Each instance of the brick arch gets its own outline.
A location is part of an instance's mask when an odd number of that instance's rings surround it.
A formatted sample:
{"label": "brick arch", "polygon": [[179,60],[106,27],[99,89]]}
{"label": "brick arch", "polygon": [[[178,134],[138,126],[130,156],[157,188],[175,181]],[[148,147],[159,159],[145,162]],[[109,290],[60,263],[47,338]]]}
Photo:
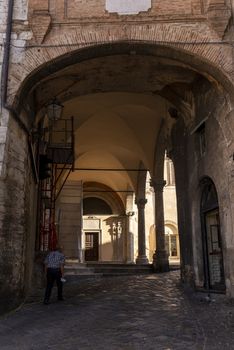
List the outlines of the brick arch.
{"label": "brick arch", "polygon": [[[26,93],[34,85],[49,74],[53,73],[67,66],[90,58],[123,53],[128,53],[135,50],[140,53],[173,59],[221,83],[229,92],[233,90],[232,50],[231,46],[223,44],[217,44],[218,40],[217,34],[208,28],[201,31],[198,24],[183,26],[176,24],[160,24],[123,25],[120,31],[118,26],[112,26],[107,29],[100,28],[95,32],[89,32],[87,29],[75,30],[60,36],[51,36],[44,45],[28,45],[23,52],[21,50],[21,58],[18,63],[12,65],[10,72],[10,77],[8,85],[8,105],[12,106],[17,105],[17,101],[22,95],[22,90]],[[216,44],[209,44],[210,40],[216,42]],[[189,37],[191,42],[187,43]]]}

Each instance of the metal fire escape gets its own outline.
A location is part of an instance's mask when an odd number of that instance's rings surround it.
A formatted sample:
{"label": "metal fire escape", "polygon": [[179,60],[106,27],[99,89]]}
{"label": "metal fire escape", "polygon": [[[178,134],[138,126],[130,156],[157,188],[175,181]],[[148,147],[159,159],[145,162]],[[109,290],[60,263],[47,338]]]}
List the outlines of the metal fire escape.
{"label": "metal fire escape", "polygon": [[73,117],[69,119],[60,119],[55,121],[57,122],[50,123],[49,128],[45,131],[44,140],[47,140],[47,145],[45,153],[46,154],[40,155],[40,163],[39,167],[40,181],[40,219],[39,217],[40,225],[40,250],[45,251],[52,248],[56,245],[57,241],[56,212],[56,201],[66,181],[70,174],[74,169],[74,128]]}

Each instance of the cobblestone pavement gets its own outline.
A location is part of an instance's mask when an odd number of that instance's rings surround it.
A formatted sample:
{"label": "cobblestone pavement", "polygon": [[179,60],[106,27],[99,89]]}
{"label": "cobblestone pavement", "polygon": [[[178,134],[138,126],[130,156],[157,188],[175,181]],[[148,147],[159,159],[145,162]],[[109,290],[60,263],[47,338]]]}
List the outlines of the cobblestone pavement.
{"label": "cobblestone pavement", "polygon": [[50,305],[42,305],[41,300],[43,294],[35,296],[17,311],[0,318],[0,350],[7,350],[88,350],[133,350],[208,349],[234,349],[234,304],[223,295],[213,295],[211,303],[207,299],[206,294],[196,294],[185,292],[180,285],[178,271],[163,274],[139,276],[127,276],[103,278],[97,280],[87,281],[82,280],[77,284],[67,283],[64,293],[66,297],[65,302],[57,302],[55,296],[55,289]]}

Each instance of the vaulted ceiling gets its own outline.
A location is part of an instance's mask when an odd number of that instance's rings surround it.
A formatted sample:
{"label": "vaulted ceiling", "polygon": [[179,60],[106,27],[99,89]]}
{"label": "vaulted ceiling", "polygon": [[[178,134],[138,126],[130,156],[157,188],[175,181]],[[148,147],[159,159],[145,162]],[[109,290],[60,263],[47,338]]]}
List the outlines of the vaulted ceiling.
{"label": "vaulted ceiling", "polygon": [[173,59],[140,54],[130,50],[129,54],[110,55],[88,59],[72,65],[66,66],[35,84],[32,90],[35,110],[42,116],[45,111],[45,107],[55,97],[64,104],[63,118],[74,117],[75,140],[75,167],[80,168],[122,169],[127,171],[77,171],[71,174],[69,178],[88,182],[99,182],[115,190],[136,190],[138,173],[127,169],[138,169],[143,166],[152,173],[154,168],[156,143],[162,120],[170,120],[168,109],[172,104],[183,111],[190,107],[186,100],[187,93],[200,78],[200,74],[186,65]]}

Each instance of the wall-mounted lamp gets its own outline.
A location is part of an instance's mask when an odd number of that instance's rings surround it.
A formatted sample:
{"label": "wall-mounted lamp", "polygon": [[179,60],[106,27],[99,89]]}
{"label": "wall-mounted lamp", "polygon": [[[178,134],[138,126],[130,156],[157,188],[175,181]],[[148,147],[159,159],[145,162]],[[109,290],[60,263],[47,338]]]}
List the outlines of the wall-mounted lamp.
{"label": "wall-mounted lamp", "polygon": [[49,119],[49,120],[54,121],[59,120],[61,117],[63,109],[64,106],[63,106],[55,97],[49,105],[47,105],[47,115]]}

